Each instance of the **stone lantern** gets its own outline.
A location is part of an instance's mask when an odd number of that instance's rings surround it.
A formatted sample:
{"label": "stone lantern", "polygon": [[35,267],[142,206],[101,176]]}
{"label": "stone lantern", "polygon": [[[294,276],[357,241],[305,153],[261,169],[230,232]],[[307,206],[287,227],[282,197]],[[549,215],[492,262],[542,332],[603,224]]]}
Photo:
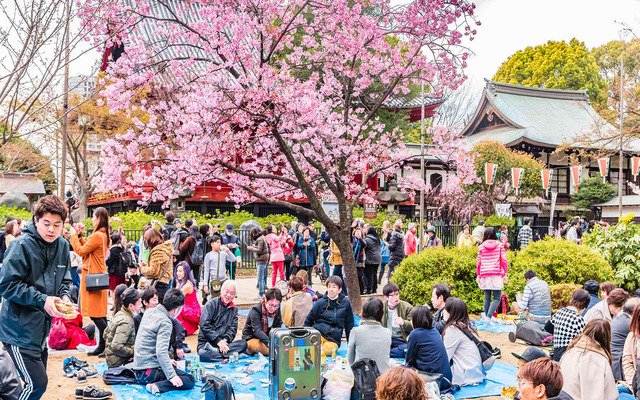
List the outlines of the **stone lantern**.
{"label": "stone lantern", "polygon": [[194,191],[187,188],[178,193],[178,198],[170,200],[169,210],[173,212],[176,217],[180,217],[186,210],[186,199],[194,195]]}
{"label": "stone lantern", "polygon": [[408,193],[403,193],[399,191],[395,177],[391,177],[389,181],[389,186],[387,191],[379,192],[378,197],[381,202],[387,202],[388,212],[398,214],[399,212],[398,203],[409,201],[410,197]]}

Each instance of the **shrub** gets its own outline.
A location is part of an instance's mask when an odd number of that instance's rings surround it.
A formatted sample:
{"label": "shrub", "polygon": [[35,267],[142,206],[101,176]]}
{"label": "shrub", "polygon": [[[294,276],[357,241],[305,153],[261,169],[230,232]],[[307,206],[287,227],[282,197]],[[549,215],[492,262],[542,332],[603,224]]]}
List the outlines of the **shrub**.
{"label": "shrub", "polygon": [[558,284],[550,286],[550,291],[552,306],[552,308],[554,311],[567,306],[571,299],[573,292],[577,289],[581,289],[582,285],[575,284],[571,283],[565,284]]}
{"label": "shrub", "polygon": [[640,286],[640,226],[633,223],[634,215],[630,214],[620,219],[616,226],[612,226],[606,231],[599,228],[593,230],[592,233],[583,236],[583,241],[585,245],[594,249],[603,255],[604,257],[615,270],[615,283],[619,286],[632,291]]}
{"label": "shrub", "polygon": [[[451,286],[453,296],[458,297],[465,301],[470,311],[475,312],[482,311],[484,295],[476,282],[477,246],[460,249],[456,247],[448,248],[432,248],[406,258],[396,270],[391,280],[400,286],[402,299],[415,305],[429,303],[433,286],[438,283],[444,283]],[[511,259],[513,253],[509,252],[507,257]]]}
{"label": "shrub", "polygon": [[12,207],[0,206],[0,225],[1,223],[0,229],[3,230],[6,223],[6,219],[9,217],[19,218],[23,220],[30,221],[33,214],[25,209]]}
{"label": "shrub", "polygon": [[593,279],[599,282],[613,279],[613,269],[602,255],[587,246],[582,246],[575,243],[553,237],[548,235],[544,240],[533,243],[515,257],[514,262],[510,265],[509,274],[509,284],[506,290],[510,297],[514,295],[516,291],[522,292],[525,285],[523,274],[530,269],[535,271],[538,277],[551,285],[569,283],[581,285],[587,280]]}
{"label": "shrub", "polygon": [[[415,305],[429,303],[433,286],[438,283],[445,283],[451,286],[452,295],[463,299],[472,313],[482,311],[484,296],[476,282],[477,247],[461,248],[444,248],[428,249],[405,259],[393,275],[392,280],[400,287],[402,299]],[[507,252],[509,266],[508,281],[503,292],[509,296],[510,301],[514,301],[516,292],[523,292],[525,284],[523,273],[530,269],[534,270],[538,276],[550,285],[570,283],[581,285],[588,279],[594,279],[600,281],[611,279],[613,272],[610,266],[602,256],[588,247],[553,238],[548,238],[530,245],[523,253]],[[565,298],[564,293],[558,304]]]}
{"label": "shrub", "polygon": [[477,224],[481,220],[485,220],[485,226],[490,227],[499,227],[504,224],[510,228],[514,228],[516,220],[507,216],[500,216],[493,214],[488,217],[484,217],[479,215],[475,216],[472,223]]}

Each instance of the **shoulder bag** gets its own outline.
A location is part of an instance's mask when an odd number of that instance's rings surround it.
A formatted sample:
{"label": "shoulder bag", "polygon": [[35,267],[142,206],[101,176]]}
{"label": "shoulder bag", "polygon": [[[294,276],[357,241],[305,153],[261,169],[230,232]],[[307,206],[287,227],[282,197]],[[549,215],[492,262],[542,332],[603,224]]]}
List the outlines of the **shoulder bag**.
{"label": "shoulder bag", "polygon": [[[91,274],[87,273],[85,280],[85,286],[87,291],[98,291],[102,290],[109,289],[109,274],[107,273]],[[106,235],[103,239],[103,256],[106,260],[105,247],[106,249]],[[88,255],[88,270],[90,270],[91,254]]]}
{"label": "shoulder bag", "polygon": [[152,279],[150,286],[153,288],[155,288],[157,284],[162,278],[166,273],[172,261],[171,257],[169,257],[168,260],[165,265],[162,272],[158,278]]}
{"label": "shoulder bag", "polygon": [[490,370],[497,357],[494,354],[494,350],[491,345],[487,342],[479,340],[472,332],[467,329],[462,329],[463,333],[475,344],[478,349],[485,372],[486,371]]}
{"label": "shoulder bag", "polygon": [[[211,279],[211,270],[209,278],[210,280],[209,284],[210,288],[210,293],[213,299],[220,296],[222,281],[218,279],[212,279]],[[218,255],[216,273],[216,278],[217,278],[219,273],[220,259],[220,251],[218,251]]]}

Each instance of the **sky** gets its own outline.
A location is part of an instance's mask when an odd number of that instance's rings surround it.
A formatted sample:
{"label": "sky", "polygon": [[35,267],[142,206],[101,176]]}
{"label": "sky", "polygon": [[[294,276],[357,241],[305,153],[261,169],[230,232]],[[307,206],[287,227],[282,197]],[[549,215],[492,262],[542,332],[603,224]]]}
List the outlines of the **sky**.
{"label": "sky", "polygon": [[584,42],[589,49],[621,38],[622,22],[636,29],[636,34],[640,35],[640,0],[611,0],[607,2],[599,0],[476,0],[476,14],[482,25],[477,28],[478,32],[473,42],[467,42],[475,55],[470,58],[466,72],[474,88],[480,91],[484,85],[484,78],[491,79],[502,63],[512,54],[529,46],[543,44],[550,40],[567,41],[574,37]]}

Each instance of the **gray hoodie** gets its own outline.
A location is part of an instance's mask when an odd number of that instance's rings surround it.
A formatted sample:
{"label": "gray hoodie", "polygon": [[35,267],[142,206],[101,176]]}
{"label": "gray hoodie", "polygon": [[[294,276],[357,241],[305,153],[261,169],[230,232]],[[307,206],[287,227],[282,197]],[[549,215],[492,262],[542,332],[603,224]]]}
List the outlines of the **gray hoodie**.
{"label": "gray hoodie", "polygon": [[162,304],[156,307],[149,309],[144,313],[139,330],[136,337],[134,351],[134,370],[143,370],[161,367],[167,379],[171,379],[177,375],[170,358],[169,351],[172,329],[172,323],[169,314]]}

